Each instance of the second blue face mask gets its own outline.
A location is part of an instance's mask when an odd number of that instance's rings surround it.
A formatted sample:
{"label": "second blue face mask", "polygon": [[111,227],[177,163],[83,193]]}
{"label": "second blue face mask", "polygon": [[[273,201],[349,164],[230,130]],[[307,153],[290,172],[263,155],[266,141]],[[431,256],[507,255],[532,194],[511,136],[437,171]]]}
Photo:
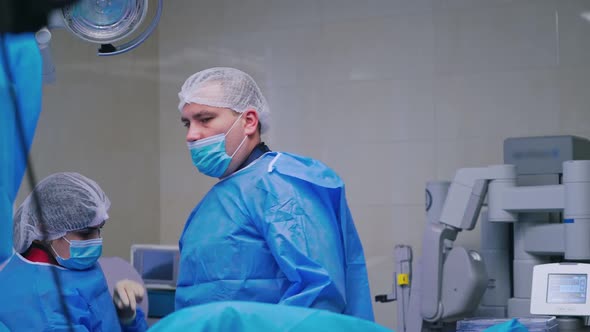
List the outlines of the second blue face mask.
{"label": "second blue face mask", "polygon": [[57,262],[62,266],[70,269],[83,270],[90,268],[95,264],[102,254],[102,238],[100,238],[89,240],[69,240],[64,237],[64,238],[70,245],[70,258],[65,259],[61,257],[55,252]]}
{"label": "second blue face mask", "polygon": [[193,163],[198,169],[202,173],[209,176],[218,178],[222,176],[228,168],[233,157],[244,143],[247,137],[244,138],[236,150],[231,156],[226,153],[226,137],[241,117],[241,114],[229,130],[224,134],[219,134],[195,141],[187,143]]}

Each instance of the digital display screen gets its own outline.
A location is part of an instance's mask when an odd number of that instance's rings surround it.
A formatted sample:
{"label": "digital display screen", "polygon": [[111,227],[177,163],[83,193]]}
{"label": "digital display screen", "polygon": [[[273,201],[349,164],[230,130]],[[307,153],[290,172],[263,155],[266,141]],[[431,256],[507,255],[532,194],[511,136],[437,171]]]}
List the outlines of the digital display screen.
{"label": "digital display screen", "polygon": [[153,251],[145,250],[143,254],[142,264],[143,270],[141,274],[143,279],[152,280],[173,281],[174,275],[174,252]]}
{"label": "digital display screen", "polygon": [[586,303],[587,275],[585,274],[548,274],[547,295],[547,303],[564,304],[581,304]]}

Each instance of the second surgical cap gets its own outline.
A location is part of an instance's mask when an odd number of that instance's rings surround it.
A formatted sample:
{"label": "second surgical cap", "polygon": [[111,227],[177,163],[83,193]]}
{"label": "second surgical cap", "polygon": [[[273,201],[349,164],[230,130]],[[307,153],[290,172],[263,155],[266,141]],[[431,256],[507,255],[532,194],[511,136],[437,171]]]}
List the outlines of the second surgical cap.
{"label": "second surgical cap", "polygon": [[225,67],[215,67],[198,72],[189,77],[183,85],[178,95],[180,100],[179,107],[180,112],[187,103],[194,103],[216,107],[228,108],[240,113],[252,108],[257,111],[261,128],[261,132],[264,133],[269,129],[269,108],[266,100],[262,94],[260,89],[251,76],[237,69]]}
{"label": "second surgical cap", "polygon": [[62,237],[68,232],[97,226],[108,219],[108,210],[110,206],[110,200],[96,182],[80,174],[67,172],[68,173],[55,173],[42,180],[34,189],[16,211],[14,218],[14,246],[16,251],[21,253],[27,250],[34,240],[43,240],[41,221],[45,226],[46,235],[45,240],[52,240]]}

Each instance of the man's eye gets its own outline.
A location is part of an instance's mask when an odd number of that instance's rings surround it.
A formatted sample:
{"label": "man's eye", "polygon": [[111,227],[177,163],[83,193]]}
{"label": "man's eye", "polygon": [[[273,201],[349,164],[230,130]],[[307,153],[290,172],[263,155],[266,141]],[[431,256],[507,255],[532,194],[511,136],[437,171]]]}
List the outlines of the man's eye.
{"label": "man's eye", "polygon": [[200,121],[202,123],[206,123],[210,121],[211,120],[213,119],[209,117],[207,118],[201,118]]}
{"label": "man's eye", "polygon": [[183,122],[183,126],[186,128],[189,128],[190,125],[189,122]]}

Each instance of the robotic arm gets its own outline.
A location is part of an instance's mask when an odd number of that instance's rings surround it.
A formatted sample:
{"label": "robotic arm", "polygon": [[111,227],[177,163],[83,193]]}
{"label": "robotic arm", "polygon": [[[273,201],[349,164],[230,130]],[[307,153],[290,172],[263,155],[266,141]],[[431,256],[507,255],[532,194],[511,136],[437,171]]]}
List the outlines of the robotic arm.
{"label": "robotic arm", "polygon": [[[516,186],[516,165],[502,165],[479,168],[468,168],[458,170],[449,190],[440,191],[436,197],[439,208],[434,212],[427,210],[429,221],[424,232],[421,260],[414,269],[416,278],[411,277],[412,272],[401,263],[409,265],[396,257],[398,275],[414,282],[394,283],[397,292],[383,300],[395,300],[398,296],[402,301],[404,314],[399,318],[398,331],[439,331],[447,323],[469,316],[479,305],[488,285],[488,274],[479,253],[454,245],[454,241],[462,230],[472,230],[475,226],[485,199],[488,194],[487,220],[494,223],[518,223],[520,213],[559,212],[563,213],[563,223],[537,226],[520,221],[519,228],[518,249],[528,254],[562,255],[565,261],[590,260],[590,244],[587,240],[587,235],[590,231],[590,207],[587,203],[590,196],[590,160],[565,160],[562,165],[562,184]],[[515,297],[512,312],[517,314],[528,312],[526,288],[530,287],[530,279],[537,261],[527,260],[518,265],[518,284],[513,280],[514,289],[520,289],[520,297]],[[411,257],[411,248],[398,246],[395,252],[404,250],[404,257]],[[548,242],[560,242],[548,248]],[[509,313],[511,298],[507,299]]]}
{"label": "robotic arm", "polygon": [[453,247],[453,242],[460,231],[474,229],[487,192],[488,184],[492,181],[500,181],[514,184],[516,178],[515,167],[511,165],[499,165],[482,168],[467,168],[458,170],[451,185],[438,223],[429,224],[424,232],[420,282],[420,311],[423,320],[430,322],[435,322],[447,320],[463,316],[476,307],[487,286],[487,278],[484,265],[479,254],[473,251],[468,251],[461,247]]}

